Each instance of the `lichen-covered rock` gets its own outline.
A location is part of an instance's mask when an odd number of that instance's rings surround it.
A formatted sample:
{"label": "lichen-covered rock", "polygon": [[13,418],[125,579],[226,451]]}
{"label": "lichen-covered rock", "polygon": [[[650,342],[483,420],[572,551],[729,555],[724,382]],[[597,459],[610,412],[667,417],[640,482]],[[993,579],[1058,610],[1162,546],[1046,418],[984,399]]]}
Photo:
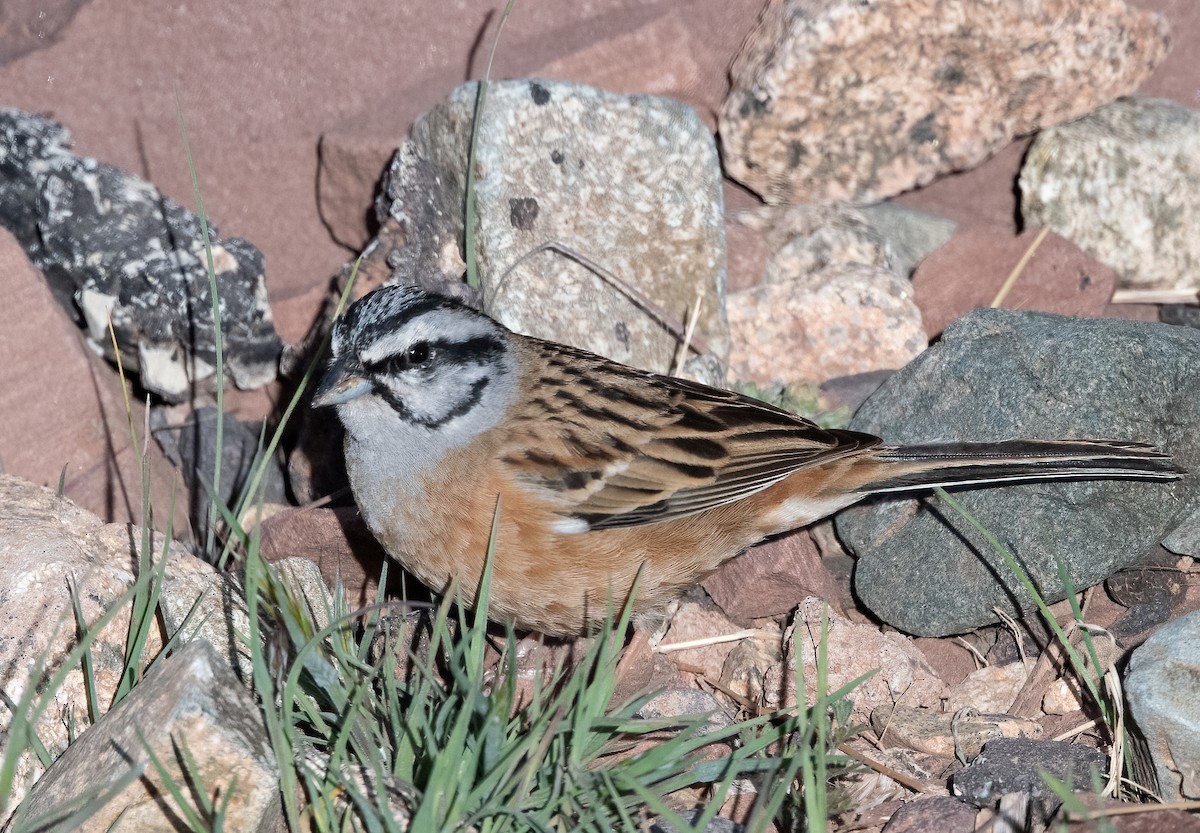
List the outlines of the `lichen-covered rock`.
{"label": "lichen-covered rock", "polygon": [[[71,153],[71,136],[63,126],[40,116],[0,107],[0,224],[12,231],[32,261],[46,276],[58,301],[85,330],[92,347],[114,358],[108,329],[110,317],[125,368],[138,370],[143,386],[170,401],[184,401],[192,383],[212,377],[216,360],[211,296],[199,218],[162,195],[152,185],[110,165]],[[249,243],[238,238],[219,239],[211,224],[213,258],[219,294],[226,371],[238,387],[253,388],[274,380],[282,344],[275,330],[264,283],[262,255]]]}

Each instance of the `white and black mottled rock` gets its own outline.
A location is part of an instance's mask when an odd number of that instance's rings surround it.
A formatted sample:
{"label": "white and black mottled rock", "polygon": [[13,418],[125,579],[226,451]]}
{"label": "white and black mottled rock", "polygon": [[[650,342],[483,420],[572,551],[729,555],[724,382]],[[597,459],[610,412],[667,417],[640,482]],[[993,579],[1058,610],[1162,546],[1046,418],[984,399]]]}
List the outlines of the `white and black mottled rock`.
{"label": "white and black mottled rock", "polygon": [[[860,409],[850,427],[878,435],[893,444],[945,441],[993,441],[1015,438],[1097,438],[1149,442],[1167,450],[1185,470],[1200,469],[1200,332],[1157,323],[1079,318],[1001,310],[976,310],[947,329],[941,341],[885,383]],[[854,584],[861,599],[880,618],[903,631],[931,637],[963,632],[998,619],[993,609],[1032,611],[1034,604],[989,545],[949,508],[928,495],[911,498],[882,498],[845,510],[836,521],[841,538],[860,556]],[[1075,590],[1083,590],[1138,559],[1198,508],[1200,479],[1194,475],[1169,483],[1098,480],[1034,483],[958,491],[955,497],[1013,552],[1050,602],[1065,597],[1055,560],[1061,557]]]}
{"label": "white and black mottled rock", "polygon": [[277,765],[258,706],[210,644],[196,639],[162,662],[130,694],[68,747],[29,793],[19,812],[26,824],[41,820],[44,824],[28,829],[45,829],[70,817],[79,802],[97,790],[113,790],[132,768],[143,766],[145,771],[70,829],[87,832],[120,828],[145,831],[177,831],[179,811],[170,805],[163,779],[149,760],[148,745],[178,784],[202,784],[209,797],[216,795],[224,810],[225,829],[267,833],[278,829],[281,813]]}
{"label": "white and black mottled rock", "polygon": [[[143,387],[173,402],[185,399],[192,383],[211,377],[215,364],[211,295],[198,216],[162,196],[152,185],[106,163],[71,153],[71,136],[63,126],[43,117],[0,107],[0,223],[12,231],[34,264],[45,274],[58,301],[77,323],[85,325],[90,345],[112,358],[108,321],[110,315],[125,367],[138,370]],[[242,388],[256,387],[274,379],[282,343],[276,334],[264,284],[262,256],[254,246],[240,238],[217,239],[215,227],[210,226],[214,264],[219,285],[225,366],[232,381]]]}
{"label": "white and black mottled rock", "polygon": [[1200,612],[1193,612],[1162,627],[1134,651],[1123,678],[1125,692],[1132,717],[1146,741],[1158,780],[1159,795],[1165,801],[1200,798],[1200,700],[1197,696],[1197,681],[1200,677]]}
{"label": "white and black mottled rock", "polygon": [[1019,738],[998,738],[986,744],[982,753],[971,765],[952,778],[952,792],[977,807],[992,806],[1001,796],[1011,793],[1025,793],[1046,807],[1058,806],[1059,800],[1040,774],[1044,771],[1076,791],[1091,791],[1098,776],[1103,781],[1108,759],[1098,750],[1078,744]]}
{"label": "white and black mottled rock", "polygon": [[1041,132],[1027,153],[1019,178],[1022,218],[1027,227],[1048,226],[1117,271],[1120,287],[1144,289],[1200,289],[1200,122],[1200,112],[1166,99],[1137,96],[1117,101],[1078,120]]}
{"label": "white and black mottled rock", "polygon": [[[209,525],[220,520],[211,516],[212,486],[215,471],[217,411],[212,405],[188,413],[177,425],[165,409],[157,408],[151,411],[151,430],[167,457],[182,473],[190,498],[189,514],[193,530],[201,540],[206,535]],[[226,506],[232,507],[252,478],[258,459],[259,447],[266,442],[261,436],[261,424],[245,424],[228,413],[224,417],[222,431],[221,469],[218,498]],[[284,466],[276,457],[265,462],[265,475],[261,482],[263,503],[286,503]]]}
{"label": "white and black mottled rock", "polygon": [[[669,98],[621,95],[565,82],[523,80],[490,84],[479,128],[476,163],[475,244],[486,311],[516,331],[580,346],[623,362],[661,372],[669,370],[680,340],[645,306],[569,255],[546,250],[517,265],[522,257],[551,242],[571,249],[631,285],[660,307],[665,315],[681,326],[698,296],[702,301],[697,332],[722,360],[729,347],[724,312],[726,264],[720,168],[713,138],[692,109]],[[468,83],[420,119],[392,163],[376,211],[401,222],[408,242],[392,254],[393,282],[443,285],[462,276],[466,157],[479,86]]]}

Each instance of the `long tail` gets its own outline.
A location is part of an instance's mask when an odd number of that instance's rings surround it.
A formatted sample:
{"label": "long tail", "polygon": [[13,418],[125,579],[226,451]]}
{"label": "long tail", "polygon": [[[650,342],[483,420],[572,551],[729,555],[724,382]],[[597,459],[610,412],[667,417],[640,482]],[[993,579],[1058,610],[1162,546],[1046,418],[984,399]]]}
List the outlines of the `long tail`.
{"label": "long tail", "polygon": [[877,468],[876,475],[861,488],[864,493],[893,492],[936,487],[1034,480],[1119,478],[1164,481],[1177,479],[1187,473],[1166,454],[1149,444],[1098,440],[1069,440],[1059,441],[1013,440],[994,443],[951,443],[878,448],[871,457],[888,465]]}

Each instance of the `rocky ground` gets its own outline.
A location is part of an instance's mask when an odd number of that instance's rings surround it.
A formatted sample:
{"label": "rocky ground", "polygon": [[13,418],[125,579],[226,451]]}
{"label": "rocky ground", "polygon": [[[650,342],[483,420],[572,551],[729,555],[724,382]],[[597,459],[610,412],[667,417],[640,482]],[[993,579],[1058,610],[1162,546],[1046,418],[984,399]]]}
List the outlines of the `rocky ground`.
{"label": "rocky ground", "polygon": [[[0,543],[5,633],[0,679],[14,703],[37,656],[65,657],[70,645],[47,638],[87,575],[85,619],[93,622],[130,582],[130,549],[147,551],[131,522],[171,530],[162,628],[180,630],[197,596],[214,605],[204,642],[172,656],[176,678],[247,678],[246,655],[229,636],[237,583],[196,556],[229,523],[211,516],[216,366],[228,376],[220,497],[232,505],[250,482],[262,427],[278,424],[360,253],[355,297],[388,280],[461,294],[512,328],[591,349],[630,364],[753,391],[821,420],[905,442],[1043,437],[1109,437],[1156,443],[1192,472],[1200,468],[1200,181],[1200,9],[1170,0],[958,4],[944,0],[853,2],[518,2],[500,37],[476,149],[474,250],[482,288],[466,291],[463,204],[472,113],[501,10],[426,4],[198,9],[95,0],[7,6],[0,14],[0,277],[13,317],[0,331]],[[730,719],[797,702],[794,661],[810,664],[827,618],[832,689],[877,669],[855,693],[851,720],[869,728],[851,746],[874,775],[847,782],[855,798],[834,829],[969,830],[1024,800],[1034,829],[1057,803],[1034,774],[1041,767],[1088,791],[1087,767],[1113,755],[1112,736],[1035,606],[994,550],[945,505],[926,499],[876,501],[762,545],[728,564],[687,597],[656,645],[635,639],[621,664],[620,690],[665,689],[656,714],[715,712]],[[1164,802],[1199,799],[1200,719],[1187,676],[1196,670],[1200,488],[1194,476],[1169,484],[1086,482],[961,492],[962,503],[1014,553],[1074,642],[1092,632],[1094,677],[1111,681],[1146,744],[1138,754],[1147,787]],[[382,555],[356,515],[340,465],[336,423],[301,404],[265,470],[260,522],[265,556],[300,577],[314,600],[340,579],[356,604],[372,600]],[[129,718],[154,707],[163,728],[179,714],[232,715],[255,707],[235,681],[200,705],[149,687],[105,731],[130,738]],[[212,716],[208,737],[241,757],[212,766],[263,783],[274,763],[251,727]],[[34,788],[28,807],[55,807],[105,746],[90,732]],[[204,239],[209,234],[220,291],[225,354],[217,361]],[[183,117],[210,227],[201,227],[176,113]],[[1154,815],[1155,830],[1200,828],[1184,805]],[[38,731],[55,756],[67,748],[66,722],[52,714]],[[245,796],[244,819],[269,816],[270,790]],[[142,503],[141,438],[147,436],[148,481],[153,515]],[[72,678],[62,708],[83,708],[83,681]],[[1142,816],[1113,816],[1117,829],[1137,830]],[[112,692],[120,664],[95,672]],[[1072,588],[1088,628],[1073,626]],[[724,810],[737,819],[748,802],[739,795]],[[134,394],[128,407],[117,358]],[[27,756],[21,776],[44,768]]]}

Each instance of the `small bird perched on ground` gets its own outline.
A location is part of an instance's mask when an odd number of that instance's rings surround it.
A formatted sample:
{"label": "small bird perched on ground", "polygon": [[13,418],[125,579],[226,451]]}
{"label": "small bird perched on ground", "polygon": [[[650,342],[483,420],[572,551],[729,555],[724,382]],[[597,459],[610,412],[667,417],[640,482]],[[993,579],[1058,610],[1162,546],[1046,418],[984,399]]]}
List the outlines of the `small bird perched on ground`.
{"label": "small bird perched on ground", "polygon": [[802,417],[738,394],[632,368],[571,347],[517,334],[457,301],[407,285],[380,288],[357,301],[333,327],[331,364],[314,397],[314,406],[334,406],[346,430],[345,456],[352,489],[367,524],[389,554],[434,590],[444,590],[457,578],[465,602],[472,605],[482,573],[498,499],[500,510],[488,614],[493,619],[551,635],[578,634],[603,621],[612,603],[619,609],[640,571],[633,615],[647,620],[727,560],[765,537],[812,523],[872,494],[960,485],[1063,478],[1175,479],[1183,473],[1168,456],[1147,444],[1094,440],[1023,440],[888,447],[872,434],[823,429]]}

